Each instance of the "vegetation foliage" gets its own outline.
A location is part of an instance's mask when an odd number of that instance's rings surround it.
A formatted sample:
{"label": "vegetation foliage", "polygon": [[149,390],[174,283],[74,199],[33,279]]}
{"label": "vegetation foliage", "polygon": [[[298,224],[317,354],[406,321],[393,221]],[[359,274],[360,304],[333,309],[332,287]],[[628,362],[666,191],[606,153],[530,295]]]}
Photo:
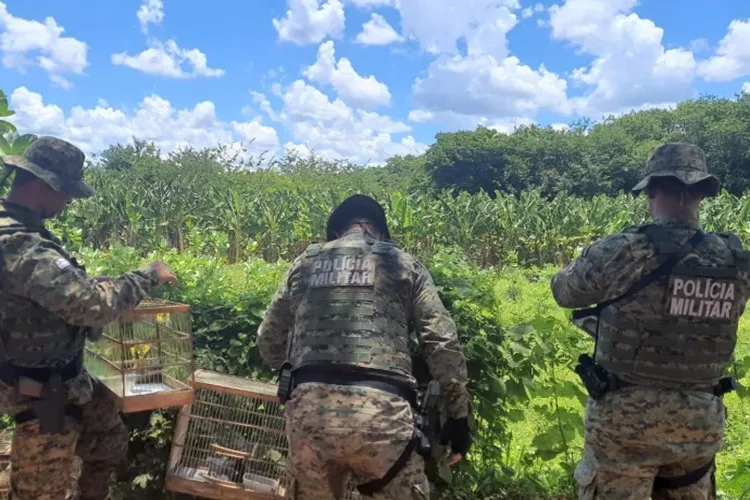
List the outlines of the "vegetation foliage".
{"label": "vegetation foliage", "polygon": [[[392,158],[383,166],[364,169],[347,163],[288,155],[260,169],[253,159],[241,167],[226,148],[186,149],[166,155],[144,141],[111,147],[89,165],[85,176],[98,192],[94,198],[77,201],[49,225],[77,253],[92,275],[116,275],[149,260],[162,259],[176,270],[181,284],[161,291],[167,297],[189,303],[193,310],[196,362],[201,368],[267,379],[274,375],[262,364],[254,341],[265,307],[290,261],[311,241],[322,239],[326,218],[334,206],[354,191],[372,194],[385,205],[395,242],[426,262],[455,321],[467,356],[477,432],[472,457],[437,482],[437,499],[575,499],[572,472],[581,455],[585,394],[572,368],[578,355],[593,348],[587,336],[570,324],[567,314],[552,301],[548,285],[552,274],[594,239],[648,219],[646,203],[625,193],[636,182],[649,153],[664,140],[690,140],[704,148],[727,190],[704,206],[701,218],[706,229],[733,231],[750,244],[750,195],[746,194],[750,177],[750,95],[731,100],[708,97],[680,104],[675,110],[645,111],[596,123],[576,123],[567,132],[526,126],[507,136],[485,128],[438,136],[425,155]],[[163,473],[172,438],[175,410],[127,416],[131,428],[130,467],[121,478],[117,498],[163,498]],[[724,452],[719,456],[718,484],[724,498],[739,498],[750,487],[749,404],[741,392],[724,397],[730,413]],[[744,318],[732,373],[747,384],[750,365],[750,326]]]}

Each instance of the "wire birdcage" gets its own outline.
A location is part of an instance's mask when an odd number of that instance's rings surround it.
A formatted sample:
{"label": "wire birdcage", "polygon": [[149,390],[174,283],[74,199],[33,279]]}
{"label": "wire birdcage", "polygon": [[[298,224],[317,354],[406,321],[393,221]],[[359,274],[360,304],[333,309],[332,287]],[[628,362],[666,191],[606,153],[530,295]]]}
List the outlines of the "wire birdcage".
{"label": "wire birdcage", "polygon": [[141,302],[135,309],[122,314],[119,319],[105,326],[101,338],[93,342],[87,342],[85,350],[85,364],[89,372],[101,380],[110,391],[120,410],[127,413],[144,411],[190,404],[193,400],[192,380],[194,369],[191,315],[189,306],[158,299],[148,299]]}
{"label": "wire birdcage", "polygon": [[246,379],[198,369],[194,376],[195,399],[192,405],[183,407],[178,418],[167,473],[166,486],[168,490],[207,498],[249,500],[283,498],[288,487],[288,479],[286,474],[287,444],[285,435],[283,410],[277,400],[275,386]]}
{"label": "wire birdcage", "polygon": [[[239,500],[267,500],[283,498],[293,482],[287,466],[288,450],[283,406],[278,403],[276,385],[199,369],[194,376],[195,401],[181,409],[177,422],[166,477],[166,490],[205,498]],[[350,486],[345,500],[358,500],[361,496]]]}

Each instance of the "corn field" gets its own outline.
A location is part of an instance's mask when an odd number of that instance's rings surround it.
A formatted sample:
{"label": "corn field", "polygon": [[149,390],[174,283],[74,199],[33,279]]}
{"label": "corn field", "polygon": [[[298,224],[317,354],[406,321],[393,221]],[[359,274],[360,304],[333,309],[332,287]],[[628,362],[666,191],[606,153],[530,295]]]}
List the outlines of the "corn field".
{"label": "corn field", "polygon": [[[123,245],[146,251],[164,249],[186,249],[230,264],[256,256],[272,262],[295,257],[310,241],[323,238],[326,220],[332,209],[356,190],[309,186],[277,189],[259,182],[263,174],[203,170],[118,172],[93,169],[86,175],[97,191],[96,197],[76,201],[63,216],[51,222],[54,229],[73,247],[103,249]],[[367,191],[385,206],[393,239],[402,247],[418,255],[429,255],[442,246],[457,247],[482,267],[516,263],[526,266],[567,263],[583,247],[599,237],[649,220],[646,200],[626,194],[614,197],[600,195],[589,200],[561,194],[550,200],[533,191],[525,191],[518,196],[498,194],[494,199],[485,194],[413,193]],[[701,218],[706,229],[735,232],[746,242],[750,237],[750,194],[738,197],[725,192],[703,203]]]}

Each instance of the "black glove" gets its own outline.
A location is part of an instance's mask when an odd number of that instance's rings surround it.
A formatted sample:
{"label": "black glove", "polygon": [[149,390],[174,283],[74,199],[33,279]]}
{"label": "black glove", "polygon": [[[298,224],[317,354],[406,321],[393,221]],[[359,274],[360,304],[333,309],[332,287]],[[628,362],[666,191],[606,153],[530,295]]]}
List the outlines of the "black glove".
{"label": "black glove", "polygon": [[468,452],[473,442],[468,422],[468,417],[458,419],[448,418],[443,427],[441,437],[441,444],[444,445],[450,443],[452,452],[464,455]]}

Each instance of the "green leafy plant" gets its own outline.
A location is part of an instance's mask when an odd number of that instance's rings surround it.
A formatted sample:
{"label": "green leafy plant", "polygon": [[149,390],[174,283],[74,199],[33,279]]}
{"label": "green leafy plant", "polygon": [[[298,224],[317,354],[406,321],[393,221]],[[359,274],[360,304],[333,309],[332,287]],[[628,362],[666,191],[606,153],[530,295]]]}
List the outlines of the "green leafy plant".
{"label": "green leafy plant", "polygon": [[1,89],[0,92],[0,151],[6,155],[20,155],[38,136],[30,134],[19,135],[16,126],[2,118],[14,117],[15,112],[9,109],[9,103],[7,97]]}

